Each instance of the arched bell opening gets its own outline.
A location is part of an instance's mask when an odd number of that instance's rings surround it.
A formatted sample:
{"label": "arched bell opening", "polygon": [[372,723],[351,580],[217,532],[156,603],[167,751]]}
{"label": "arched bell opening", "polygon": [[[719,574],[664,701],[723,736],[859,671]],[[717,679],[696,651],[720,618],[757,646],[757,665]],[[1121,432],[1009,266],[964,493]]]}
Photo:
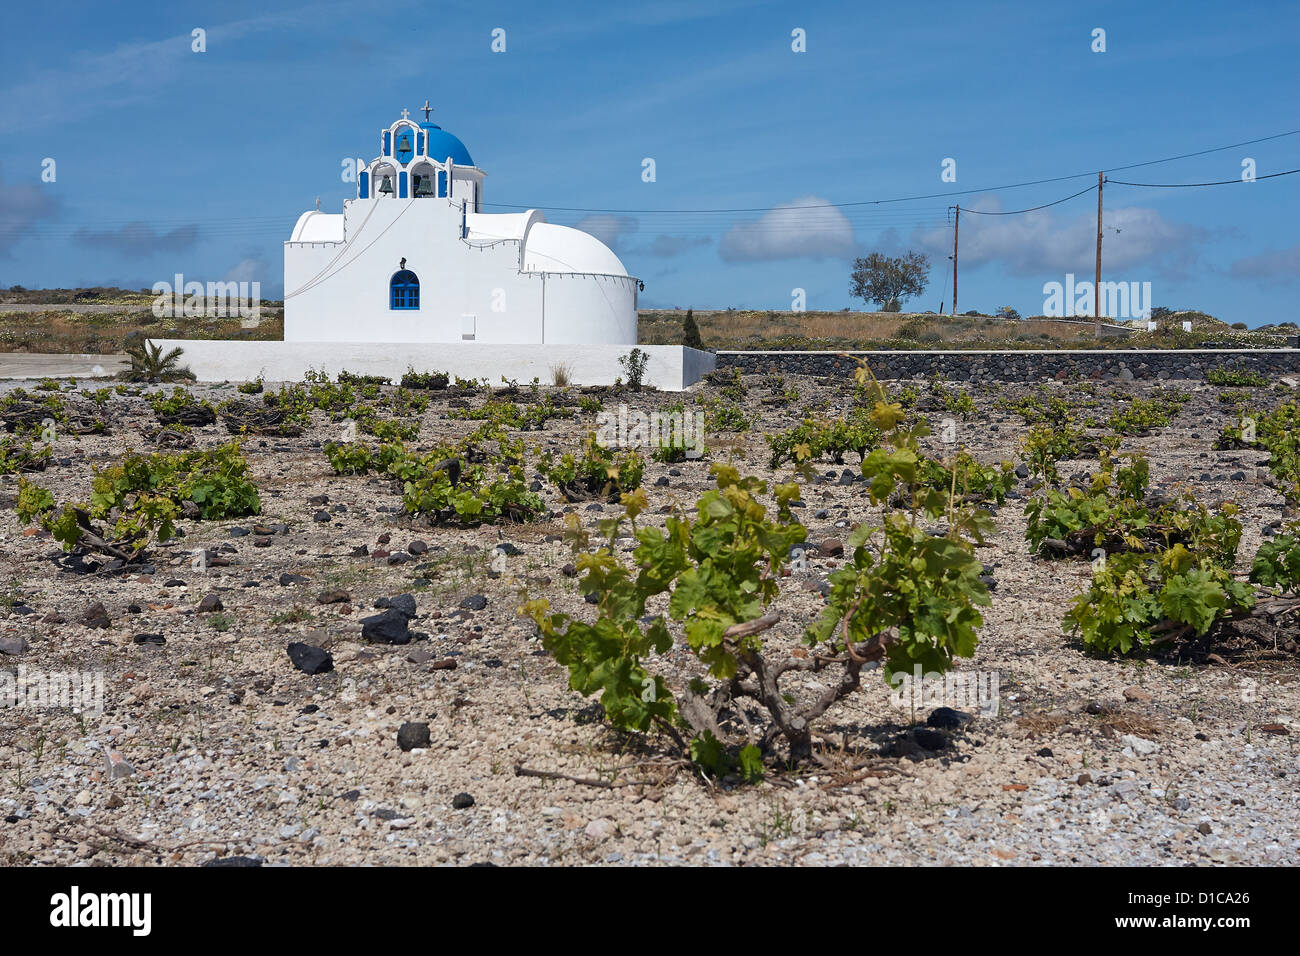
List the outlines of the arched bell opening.
{"label": "arched bell opening", "polygon": [[397,170],[392,164],[381,162],[373,165],[370,171],[370,190],[373,198],[396,198],[398,189],[398,183]]}
{"label": "arched bell opening", "polygon": [[438,169],[431,163],[426,161],[417,163],[411,168],[412,184],[412,197],[417,198],[430,198],[438,195],[436,178]]}

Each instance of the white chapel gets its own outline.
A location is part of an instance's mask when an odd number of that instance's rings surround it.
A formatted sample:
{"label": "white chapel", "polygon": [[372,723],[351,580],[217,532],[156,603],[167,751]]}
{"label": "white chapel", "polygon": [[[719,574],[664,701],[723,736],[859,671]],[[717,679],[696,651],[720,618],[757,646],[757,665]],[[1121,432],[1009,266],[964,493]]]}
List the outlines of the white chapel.
{"label": "white chapel", "polygon": [[380,154],[357,174],[357,197],[344,201],[342,214],[310,210],[301,215],[284,247],[284,341],[306,343],[488,343],[498,345],[636,345],[638,282],[609,248],[584,231],[547,222],[540,210],[497,215],[483,212],[485,174],[459,139],[428,120],[430,109],[426,102],[424,123],[410,119],[408,112],[380,133]]}

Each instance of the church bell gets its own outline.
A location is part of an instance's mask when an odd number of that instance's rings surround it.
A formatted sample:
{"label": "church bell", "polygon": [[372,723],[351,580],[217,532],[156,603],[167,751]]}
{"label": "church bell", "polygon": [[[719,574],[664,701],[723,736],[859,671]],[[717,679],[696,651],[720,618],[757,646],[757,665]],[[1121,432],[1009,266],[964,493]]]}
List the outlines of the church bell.
{"label": "church bell", "polygon": [[394,191],[391,180],[391,176],[385,175],[378,191],[383,194],[392,195]]}

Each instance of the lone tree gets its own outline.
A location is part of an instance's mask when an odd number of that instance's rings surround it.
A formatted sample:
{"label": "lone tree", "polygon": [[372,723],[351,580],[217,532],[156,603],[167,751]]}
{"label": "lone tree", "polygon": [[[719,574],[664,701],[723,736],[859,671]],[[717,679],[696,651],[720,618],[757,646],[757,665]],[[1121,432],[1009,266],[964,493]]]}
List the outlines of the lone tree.
{"label": "lone tree", "polygon": [[698,325],[693,316],[693,309],[688,309],[683,325],[683,346],[700,350],[704,350],[704,347]]}
{"label": "lone tree", "polygon": [[876,252],[865,258],[856,258],[851,276],[850,295],[876,303],[883,311],[899,311],[900,304],[903,299],[921,294],[928,283],[929,265],[927,255],[915,252],[909,252],[902,257],[889,257]]}

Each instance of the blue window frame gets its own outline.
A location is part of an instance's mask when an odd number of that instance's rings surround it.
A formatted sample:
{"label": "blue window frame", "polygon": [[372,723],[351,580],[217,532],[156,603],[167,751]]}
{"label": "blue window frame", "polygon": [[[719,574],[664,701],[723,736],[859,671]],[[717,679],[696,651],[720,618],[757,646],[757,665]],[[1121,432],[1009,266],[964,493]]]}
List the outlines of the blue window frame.
{"label": "blue window frame", "polygon": [[402,270],[395,273],[390,282],[390,309],[398,310],[419,309],[419,280],[415,273],[409,270]]}

